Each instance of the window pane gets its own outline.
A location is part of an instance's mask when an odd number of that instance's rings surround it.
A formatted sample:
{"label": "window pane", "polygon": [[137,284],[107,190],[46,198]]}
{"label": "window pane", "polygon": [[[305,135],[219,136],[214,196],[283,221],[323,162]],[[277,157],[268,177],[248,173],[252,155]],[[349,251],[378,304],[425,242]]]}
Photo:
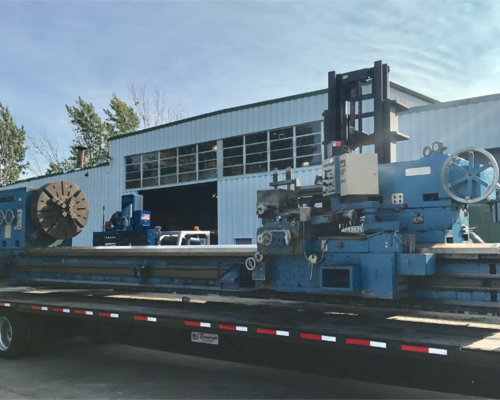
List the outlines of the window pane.
{"label": "window pane", "polygon": [[156,177],[158,176],[158,169],[151,169],[153,170],[149,170],[143,171],[143,178],[147,178]]}
{"label": "window pane", "polygon": [[126,171],[127,173],[132,172],[140,172],[140,169],[141,165],[139,164],[134,164],[130,165],[127,165],[126,167]]}
{"label": "window pane", "polygon": [[243,164],[243,158],[242,156],[238,156],[238,157],[225,158],[224,161],[224,166],[228,166],[239,165]]}
{"label": "window pane", "polygon": [[321,132],[321,121],[311,123],[297,126],[296,129],[296,136],[306,135],[312,133]]}
{"label": "window pane", "polygon": [[293,157],[293,151],[292,149],[288,149],[286,150],[280,150],[272,152],[271,153],[271,160],[276,160],[280,159],[289,158]]}
{"label": "window pane", "polygon": [[293,160],[291,159],[287,160],[283,160],[271,162],[271,170],[273,170],[276,168],[280,170],[285,169],[288,167],[293,167]]}
{"label": "window pane", "polygon": [[264,152],[266,153],[262,153],[249,155],[246,156],[246,163],[253,163],[258,162],[267,161],[267,152]]}
{"label": "window pane", "polygon": [[228,176],[242,175],[243,173],[243,166],[240,166],[236,167],[224,168],[223,174],[225,177]]}
{"label": "window pane", "polygon": [[246,173],[248,174],[262,172],[266,172],[267,170],[267,162],[263,163],[253,164],[247,164],[246,167]]}
{"label": "window pane", "polygon": [[169,158],[171,159],[166,159],[160,160],[160,167],[175,167],[177,164],[177,159],[175,158]]}
{"label": "window pane", "polygon": [[179,157],[179,164],[183,164],[194,163],[196,162],[196,156],[194,155],[190,155],[192,156],[187,156]]}
{"label": "window pane", "polygon": [[156,178],[150,178],[148,179],[143,179],[142,183],[142,187],[147,187],[154,186],[158,185],[158,179]]}
{"label": "window pane", "polygon": [[200,153],[199,153],[198,157],[199,161],[216,160],[217,156],[217,153],[214,151],[210,151],[212,152]]}
{"label": "window pane", "polygon": [[210,141],[212,142],[207,142],[199,144],[198,145],[198,152],[202,152],[216,150],[217,148],[217,142],[215,141]]}
{"label": "window pane", "polygon": [[179,182],[184,182],[196,180],[196,174],[195,172],[193,173],[179,174]]}
{"label": "window pane", "polygon": [[278,140],[288,138],[292,138],[293,136],[293,128],[285,128],[283,129],[276,130],[270,132],[270,140]]}
{"label": "window pane", "polygon": [[211,170],[200,171],[199,174],[199,180],[217,178],[217,170],[215,169]]}
{"label": "window pane", "polygon": [[322,161],[322,156],[319,154],[316,155],[308,156],[297,158],[297,167],[303,167],[308,166],[307,163],[309,163],[309,165],[320,165]]}
{"label": "window pane", "polygon": [[224,157],[230,157],[240,155],[244,154],[243,153],[243,147],[235,147],[237,148],[233,148],[224,150]]}
{"label": "window pane", "polygon": [[179,155],[183,155],[192,154],[196,153],[196,145],[187,145],[189,146],[184,146],[179,148]]}
{"label": "window pane", "polygon": [[125,157],[126,159],[126,164],[131,164],[140,163],[141,161],[141,155],[132,155],[134,156],[129,156]]}
{"label": "window pane", "polygon": [[160,152],[160,158],[167,158],[176,157],[177,155],[177,150],[176,148],[174,149],[169,149],[161,151]]}
{"label": "window pane", "polygon": [[143,163],[143,170],[157,169],[158,167],[158,163],[157,161],[155,162],[149,162]]}
{"label": "window pane", "polygon": [[161,175],[169,175],[176,174],[177,172],[177,168],[175,167],[170,167],[166,168],[161,168]]}
{"label": "window pane", "polygon": [[306,155],[321,153],[321,145],[314,145],[310,146],[298,147],[296,151],[297,152],[297,156],[301,156]]}
{"label": "window pane", "polygon": [[243,137],[235,137],[231,138],[225,139],[223,141],[223,147],[225,148],[239,146],[243,145]]}
{"label": "window pane", "polygon": [[194,163],[192,164],[188,164],[180,165],[179,168],[179,173],[186,172],[196,171],[196,164]]}
{"label": "window pane", "polygon": [[246,148],[246,153],[248,154],[264,152],[267,152],[267,142],[265,143],[258,144],[252,145],[247,145]]}
{"label": "window pane", "polygon": [[143,162],[157,160],[158,158],[158,152],[152,152],[148,153],[142,154],[142,160]]}
{"label": "window pane", "polygon": [[292,148],[293,144],[293,143],[292,139],[286,139],[288,140],[283,140],[272,142],[271,143],[271,150],[284,149],[288,148]]}
{"label": "window pane", "polygon": [[169,176],[165,176],[160,178],[160,184],[163,185],[177,183],[177,176],[175,175],[171,175]]}
{"label": "window pane", "polygon": [[321,134],[314,134],[316,135],[312,135],[300,137],[299,136],[296,140],[296,145],[299,146],[309,145],[316,144],[320,144],[321,142]]}
{"label": "window pane", "polygon": [[140,172],[131,172],[126,174],[126,180],[133,180],[140,179]]}
{"label": "window pane", "polygon": [[199,170],[212,169],[217,168],[217,164],[216,160],[210,160],[212,161],[200,162],[199,162],[198,166]]}
{"label": "window pane", "polygon": [[172,183],[177,183],[177,175],[171,175],[167,176],[162,176],[160,179],[160,185],[168,185]]}
{"label": "window pane", "polygon": [[267,132],[262,132],[257,134],[247,135],[245,138],[245,142],[247,145],[250,144],[254,143],[267,142]]}
{"label": "window pane", "polygon": [[136,180],[132,181],[127,181],[126,184],[126,189],[131,189],[138,188],[142,187],[140,185],[141,181],[139,180]]}

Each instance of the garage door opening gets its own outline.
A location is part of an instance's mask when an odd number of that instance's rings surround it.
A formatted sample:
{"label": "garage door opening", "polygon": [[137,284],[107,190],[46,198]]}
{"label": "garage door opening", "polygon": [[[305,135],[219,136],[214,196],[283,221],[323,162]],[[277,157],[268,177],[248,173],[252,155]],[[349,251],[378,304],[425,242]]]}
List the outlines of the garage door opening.
{"label": "garage door opening", "polygon": [[210,183],[197,184],[153,190],[143,191],[139,193],[144,196],[144,209],[151,212],[151,221],[152,225],[162,226],[162,231],[185,230],[193,230],[196,225],[201,230],[208,230],[211,232],[210,239],[211,244],[218,244],[217,225],[217,182],[208,182]]}

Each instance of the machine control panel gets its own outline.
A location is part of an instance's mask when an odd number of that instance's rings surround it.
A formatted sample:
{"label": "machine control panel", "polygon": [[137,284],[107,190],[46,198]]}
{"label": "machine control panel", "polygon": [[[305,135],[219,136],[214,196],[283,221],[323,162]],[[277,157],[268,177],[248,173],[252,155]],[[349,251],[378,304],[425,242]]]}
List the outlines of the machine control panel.
{"label": "machine control panel", "polygon": [[322,192],[324,197],[333,195],[337,193],[336,189],[335,166],[335,158],[333,157],[326,160],[323,165],[323,187]]}

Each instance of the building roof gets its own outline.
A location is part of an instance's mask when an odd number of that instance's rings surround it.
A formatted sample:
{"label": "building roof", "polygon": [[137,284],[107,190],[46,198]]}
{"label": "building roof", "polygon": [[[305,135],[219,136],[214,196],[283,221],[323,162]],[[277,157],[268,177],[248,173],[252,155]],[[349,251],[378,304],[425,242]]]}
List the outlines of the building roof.
{"label": "building roof", "polygon": [[[109,140],[111,141],[121,139],[159,129],[177,125],[205,118],[236,111],[263,106],[275,103],[277,103],[325,94],[328,92],[328,88],[304,93],[265,101],[229,108],[188,118],[149,128],[112,137]],[[393,82],[391,82],[391,87],[419,98],[432,104],[439,103],[439,101],[426,96]]]}

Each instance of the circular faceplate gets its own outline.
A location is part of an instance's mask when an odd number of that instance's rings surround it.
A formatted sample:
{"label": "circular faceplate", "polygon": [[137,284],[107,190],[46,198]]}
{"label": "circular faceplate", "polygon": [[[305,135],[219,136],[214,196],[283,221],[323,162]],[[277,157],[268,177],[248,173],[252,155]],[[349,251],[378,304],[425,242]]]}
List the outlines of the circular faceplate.
{"label": "circular faceplate", "polygon": [[[441,172],[441,180],[445,191],[452,199],[460,203],[471,204],[479,202],[488,197],[496,188],[499,178],[499,168],[495,159],[490,153],[485,150],[473,147],[467,147],[456,151],[449,156],[443,165]],[[485,172],[491,167],[492,177],[486,181],[481,177],[481,173]],[[477,164],[475,160],[480,160]]]}
{"label": "circular faceplate", "polygon": [[69,239],[79,234],[85,226],[88,220],[89,212],[89,208],[86,196],[75,184],[65,181],[58,181],[42,186],[33,197],[31,208],[31,215],[36,227],[42,230],[55,239]]}

